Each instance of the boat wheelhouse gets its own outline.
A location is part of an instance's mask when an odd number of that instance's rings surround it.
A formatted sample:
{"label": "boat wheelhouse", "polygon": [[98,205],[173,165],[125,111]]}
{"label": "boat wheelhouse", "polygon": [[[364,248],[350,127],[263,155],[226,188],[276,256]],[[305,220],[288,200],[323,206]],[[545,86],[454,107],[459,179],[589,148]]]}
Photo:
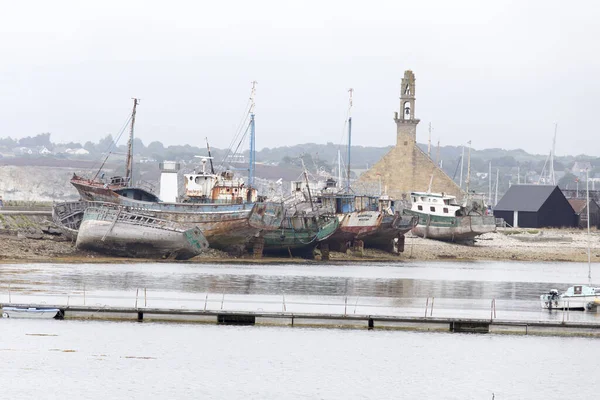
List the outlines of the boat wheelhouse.
{"label": "boat wheelhouse", "polygon": [[453,241],[472,241],[476,236],[496,230],[495,218],[489,215],[483,201],[469,198],[466,205],[459,204],[455,196],[442,193],[418,192],[412,192],[410,197],[412,202],[411,209],[402,211],[406,215],[418,216],[418,221],[412,231],[415,235],[426,238]]}

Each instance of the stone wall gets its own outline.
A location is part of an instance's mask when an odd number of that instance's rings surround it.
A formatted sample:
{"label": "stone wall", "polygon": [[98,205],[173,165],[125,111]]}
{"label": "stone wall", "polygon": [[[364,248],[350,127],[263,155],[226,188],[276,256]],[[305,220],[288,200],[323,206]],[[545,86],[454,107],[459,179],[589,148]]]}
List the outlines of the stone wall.
{"label": "stone wall", "polygon": [[432,174],[431,192],[442,192],[461,197],[462,192],[458,185],[445,173],[414,143],[409,141],[406,145],[402,143],[392,149],[378,162],[371,168],[360,176],[358,180],[359,184],[372,185],[379,185],[380,178],[382,188],[393,198],[398,200],[406,198],[411,191],[428,191]]}

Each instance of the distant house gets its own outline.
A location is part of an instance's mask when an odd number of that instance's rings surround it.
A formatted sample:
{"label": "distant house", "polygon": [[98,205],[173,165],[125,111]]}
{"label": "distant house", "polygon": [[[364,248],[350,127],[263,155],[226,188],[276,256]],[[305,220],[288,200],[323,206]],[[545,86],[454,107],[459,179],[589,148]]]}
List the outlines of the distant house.
{"label": "distant house", "polygon": [[85,155],[90,154],[88,153],[90,152],[83,148],[80,148],[74,149],[69,148],[65,150],[65,153],[71,155]]}
{"label": "distant house", "polygon": [[27,147],[17,147],[13,149],[13,153],[16,155],[22,155],[29,154],[33,154],[33,150]]}
{"label": "distant house", "polygon": [[572,227],[577,226],[577,221],[575,212],[562,192],[557,186],[545,185],[512,185],[496,206],[494,210],[494,216],[497,218],[503,218],[508,225],[515,227],[531,228],[552,227]]}
{"label": "distant house", "polygon": [[[582,198],[574,198],[568,200],[574,210],[577,217],[577,225],[581,228],[587,228],[587,203],[586,199]],[[600,225],[600,206],[590,197],[590,226],[596,227]]]}
{"label": "distant house", "polygon": [[52,154],[52,152],[44,146],[43,146],[39,148],[38,147],[37,152],[41,155],[47,155]]}

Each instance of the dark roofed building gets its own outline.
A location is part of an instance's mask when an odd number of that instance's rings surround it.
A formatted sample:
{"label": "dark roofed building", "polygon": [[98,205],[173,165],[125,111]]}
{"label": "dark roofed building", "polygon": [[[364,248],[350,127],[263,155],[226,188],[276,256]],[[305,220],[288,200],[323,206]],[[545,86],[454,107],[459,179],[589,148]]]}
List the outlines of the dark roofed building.
{"label": "dark roofed building", "polygon": [[[572,198],[574,199],[567,199],[574,210],[577,218],[577,225],[581,228],[587,228],[587,202],[585,198]],[[600,223],[600,208],[594,200],[590,198],[590,226],[595,226],[597,227]]]}
{"label": "dark roofed building", "polygon": [[494,216],[497,218],[503,218],[508,225],[515,227],[531,228],[552,227],[572,227],[577,226],[577,219],[573,209],[558,186],[542,185],[512,185],[496,206],[494,210]]}

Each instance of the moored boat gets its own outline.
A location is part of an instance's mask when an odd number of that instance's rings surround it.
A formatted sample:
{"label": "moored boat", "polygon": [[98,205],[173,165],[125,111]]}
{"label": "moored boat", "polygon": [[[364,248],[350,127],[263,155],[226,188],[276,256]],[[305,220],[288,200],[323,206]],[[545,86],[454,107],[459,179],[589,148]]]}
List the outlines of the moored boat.
{"label": "moored boat", "polygon": [[56,308],[23,307],[2,307],[2,318],[16,318],[39,319],[50,319],[59,317],[60,310]]}
{"label": "moored boat", "polygon": [[476,236],[496,230],[495,217],[486,214],[486,208],[482,202],[469,200],[465,206],[458,204],[455,196],[442,193],[418,192],[411,192],[412,205],[410,210],[403,210],[403,215],[414,216],[418,217],[418,221],[412,231],[415,235],[426,238],[458,242],[465,242],[472,241]]}
{"label": "moored boat", "polygon": [[600,288],[583,285],[576,285],[568,288],[565,292],[561,293],[556,289],[552,289],[547,293],[540,296],[541,307],[544,309],[573,310],[595,310],[600,304]]}

